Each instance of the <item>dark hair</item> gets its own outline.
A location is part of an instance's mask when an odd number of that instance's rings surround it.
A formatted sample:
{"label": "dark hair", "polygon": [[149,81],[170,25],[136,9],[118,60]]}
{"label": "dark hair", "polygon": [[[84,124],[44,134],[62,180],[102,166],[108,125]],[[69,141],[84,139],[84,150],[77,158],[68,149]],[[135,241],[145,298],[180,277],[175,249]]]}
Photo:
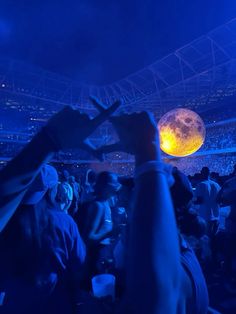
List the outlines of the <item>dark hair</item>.
{"label": "dark hair", "polygon": [[36,278],[35,276],[40,274],[38,270],[43,268],[43,267],[52,257],[52,248],[57,246],[57,240],[49,212],[47,209],[47,202],[44,197],[37,205],[22,205],[20,206],[1,236],[1,241],[0,245],[2,250],[5,252],[4,256],[9,263],[9,265],[16,276],[22,276],[27,280],[35,282]]}
{"label": "dark hair", "polygon": [[177,223],[181,233],[182,233],[187,236],[194,236],[198,238],[201,238],[205,233],[206,235],[207,228],[205,220],[196,213],[192,211],[189,211],[182,214],[182,215],[178,217]]}
{"label": "dark hair", "polygon": [[174,178],[175,182],[174,183],[170,190],[171,192],[172,199],[175,210],[178,211],[183,209],[184,210],[188,208],[191,200],[192,200],[193,196],[193,192],[191,184],[188,178],[181,172],[176,168],[174,168],[172,174]]}
{"label": "dark hair", "polygon": [[134,188],[134,178],[132,177],[119,177],[119,179],[118,179],[120,184],[123,186],[124,186],[131,190]]}
{"label": "dark hair", "polygon": [[201,171],[201,174],[205,176],[209,176],[210,172],[209,168],[207,167],[203,167]]}
{"label": "dark hair", "polygon": [[97,176],[96,172],[94,170],[90,169],[88,169],[85,175],[85,184],[92,184],[90,183],[94,184],[96,182]]}

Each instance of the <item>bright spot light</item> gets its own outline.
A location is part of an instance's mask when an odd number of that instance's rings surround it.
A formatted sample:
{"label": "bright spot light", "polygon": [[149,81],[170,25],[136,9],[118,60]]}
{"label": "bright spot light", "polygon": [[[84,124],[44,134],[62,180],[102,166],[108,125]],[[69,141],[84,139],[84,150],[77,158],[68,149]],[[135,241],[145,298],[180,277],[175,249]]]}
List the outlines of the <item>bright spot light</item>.
{"label": "bright spot light", "polygon": [[204,142],[205,138],[205,128],[204,124],[202,120],[198,114],[190,110],[181,108],[177,108],[165,114],[160,120],[158,124],[160,135],[160,145],[162,150],[166,153],[172,156],[179,157],[187,156],[192,154],[200,148]]}
{"label": "bright spot light", "polygon": [[166,129],[163,133],[163,129],[160,135],[161,135],[161,141],[163,150],[167,151],[171,151],[174,147],[176,144],[176,142],[174,134],[173,134],[167,130]]}

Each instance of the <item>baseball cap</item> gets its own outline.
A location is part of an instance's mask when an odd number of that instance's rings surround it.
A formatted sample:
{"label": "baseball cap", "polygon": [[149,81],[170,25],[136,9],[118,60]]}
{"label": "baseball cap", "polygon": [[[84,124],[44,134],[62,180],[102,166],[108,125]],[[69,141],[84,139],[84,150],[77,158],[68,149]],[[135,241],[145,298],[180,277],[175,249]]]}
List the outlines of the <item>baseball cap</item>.
{"label": "baseball cap", "polygon": [[22,202],[23,204],[28,205],[34,205],[38,203],[44,196],[48,190],[52,188],[58,184],[58,175],[56,170],[53,166],[46,164],[41,168],[40,172],[30,186]]}
{"label": "baseball cap", "polygon": [[101,190],[101,189],[105,189],[111,191],[117,192],[120,190],[121,186],[121,185],[118,180],[118,176],[114,173],[107,171],[103,171],[98,174],[95,186],[95,192]]}

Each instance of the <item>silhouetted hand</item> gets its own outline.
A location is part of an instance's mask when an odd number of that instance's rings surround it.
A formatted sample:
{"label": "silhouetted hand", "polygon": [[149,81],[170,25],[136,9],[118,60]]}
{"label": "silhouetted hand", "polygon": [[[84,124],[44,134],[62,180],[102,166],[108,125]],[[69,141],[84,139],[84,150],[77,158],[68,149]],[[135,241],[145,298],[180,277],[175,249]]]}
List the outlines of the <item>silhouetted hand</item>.
{"label": "silhouetted hand", "polygon": [[[159,140],[158,129],[154,118],[152,114],[144,111],[140,113],[124,114],[118,116],[110,117],[109,120],[113,125],[119,137],[120,141],[114,144],[101,147],[102,148],[98,149],[104,153],[108,153],[116,151],[121,151],[136,155],[141,155],[146,154],[152,151],[157,150],[159,155]],[[95,107],[102,113],[106,110],[104,107],[95,97],[90,97]]]}
{"label": "silhouetted hand", "polygon": [[[59,112],[50,119],[44,129],[55,145],[58,150],[71,149],[82,149],[95,153],[95,147],[91,144],[87,138],[94,132],[97,127],[110,117],[111,114],[120,106],[120,102],[116,101],[113,105],[108,108],[103,110],[98,116],[92,119],[86,114],[82,114],[77,110],[75,110],[68,106],[65,107]],[[97,157],[100,155],[96,152]]]}

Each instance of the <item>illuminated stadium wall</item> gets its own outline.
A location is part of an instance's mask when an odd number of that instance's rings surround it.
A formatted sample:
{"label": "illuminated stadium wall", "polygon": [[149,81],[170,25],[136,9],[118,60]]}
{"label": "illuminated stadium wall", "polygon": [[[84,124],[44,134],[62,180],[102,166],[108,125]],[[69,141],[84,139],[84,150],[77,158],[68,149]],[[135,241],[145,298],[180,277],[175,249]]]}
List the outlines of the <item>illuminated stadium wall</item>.
{"label": "illuminated stadium wall", "polygon": [[[59,110],[65,105],[72,105],[94,117],[96,112],[89,101],[89,95],[94,95],[108,105],[118,98],[123,100],[125,105],[120,109],[129,112],[144,110],[149,110],[153,112],[158,122],[162,115],[174,108],[187,108],[199,113],[207,128],[205,143],[194,156],[168,159],[167,160],[189,174],[199,171],[203,166],[208,165],[212,171],[230,173],[235,162],[236,142],[236,127],[234,119],[236,119],[236,19],[234,19],[162,59],[155,62],[149,66],[121,80],[105,86],[85,86],[59,76],[17,61],[0,58],[0,165],[4,165],[8,160],[17,154],[30,139],[45,123],[50,116]],[[104,165],[99,163],[83,152],[72,152],[71,151],[56,154],[54,161],[61,168],[65,163],[75,171],[83,172],[85,168],[91,167],[99,171],[107,167],[119,173],[131,174],[134,167],[132,157],[125,154],[115,153],[108,155]],[[92,140],[96,146],[110,143],[115,140],[115,133],[109,124],[104,124],[93,136]]]}

